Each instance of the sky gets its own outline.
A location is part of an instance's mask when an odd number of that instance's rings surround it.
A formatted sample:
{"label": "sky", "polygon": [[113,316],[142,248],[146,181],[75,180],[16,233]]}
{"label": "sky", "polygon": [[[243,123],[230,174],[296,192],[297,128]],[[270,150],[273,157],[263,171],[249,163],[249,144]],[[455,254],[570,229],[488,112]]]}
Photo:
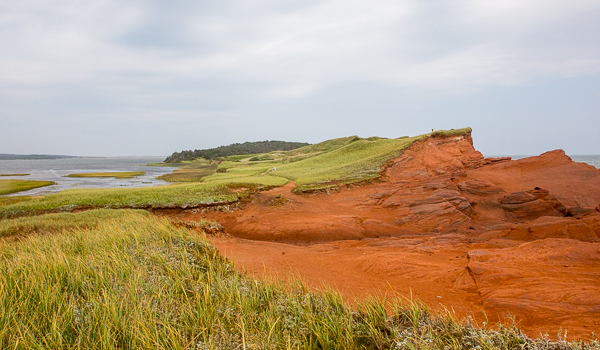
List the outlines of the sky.
{"label": "sky", "polygon": [[492,1],[470,0],[433,1],[399,0],[387,1],[321,0],[285,1],[263,0],[233,1],[178,0],[173,2],[153,0],[21,0],[0,2],[0,153],[30,154],[35,153],[86,156],[167,155],[180,150],[209,148],[244,141],[280,140],[315,143],[333,138],[356,135],[394,138],[422,134],[441,129],[472,127],[475,147],[486,155],[534,155],[560,148],[572,155],[600,153],[600,0],[514,0]]}

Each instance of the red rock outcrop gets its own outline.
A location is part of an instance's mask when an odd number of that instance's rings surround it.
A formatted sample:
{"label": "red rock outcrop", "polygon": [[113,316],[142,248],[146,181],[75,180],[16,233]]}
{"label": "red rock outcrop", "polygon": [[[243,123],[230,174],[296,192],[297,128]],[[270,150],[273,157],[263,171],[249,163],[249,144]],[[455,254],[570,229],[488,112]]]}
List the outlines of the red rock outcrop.
{"label": "red rock outcrop", "polygon": [[[392,289],[405,295],[412,293],[432,305],[442,304],[455,309],[461,315],[486,313],[491,320],[501,320],[509,313],[516,315],[523,329],[531,335],[568,329],[571,336],[589,337],[592,331],[600,331],[600,170],[586,164],[574,162],[560,150],[518,160],[486,158],[473,148],[471,136],[433,137],[417,142],[388,164],[380,182],[343,188],[337,193],[301,197],[292,193],[293,184],[255,195],[245,209],[233,212],[181,213],[182,219],[193,220],[205,216],[221,223],[232,238],[214,238],[214,244],[240,266],[254,273],[284,276],[290,273],[297,274],[314,286],[324,282],[337,286],[348,298],[355,298],[365,292],[387,292]],[[269,204],[275,197],[288,199],[287,204],[275,207]]]}

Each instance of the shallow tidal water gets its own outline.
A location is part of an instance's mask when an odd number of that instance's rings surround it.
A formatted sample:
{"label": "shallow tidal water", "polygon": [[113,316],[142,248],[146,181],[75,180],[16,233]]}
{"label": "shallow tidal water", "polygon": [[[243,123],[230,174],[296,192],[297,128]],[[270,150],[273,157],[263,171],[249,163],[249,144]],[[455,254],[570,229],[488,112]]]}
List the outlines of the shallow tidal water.
{"label": "shallow tidal water", "polygon": [[[14,179],[55,181],[56,185],[49,186],[16,193],[11,195],[41,195],[59,192],[67,189],[82,188],[130,188],[171,184],[155,177],[172,172],[176,167],[161,167],[143,166],[149,163],[161,163],[165,157],[113,157],[109,158],[77,158],[33,160],[0,160],[0,174],[8,174],[25,173],[31,175],[25,176],[2,176],[0,179]],[[104,172],[116,172],[118,171],[146,171],[145,175],[129,179],[99,178],[71,178],[63,176],[75,173]]]}

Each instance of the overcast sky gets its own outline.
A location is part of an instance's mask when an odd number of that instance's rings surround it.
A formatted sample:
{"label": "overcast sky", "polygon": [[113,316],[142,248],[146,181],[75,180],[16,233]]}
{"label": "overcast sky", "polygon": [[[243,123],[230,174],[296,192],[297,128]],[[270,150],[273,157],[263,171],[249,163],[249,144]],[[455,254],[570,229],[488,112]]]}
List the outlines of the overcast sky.
{"label": "overcast sky", "polygon": [[37,153],[100,156],[123,155],[167,155],[179,150],[208,148],[236,142],[267,140],[316,142],[349,135],[395,137],[427,133],[434,129],[472,127],[476,147],[486,155],[537,154],[562,147],[568,154],[600,154],[600,0],[550,0],[354,1],[350,0],[296,1],[235,1],[21,0],[0,2],[0,153]]}

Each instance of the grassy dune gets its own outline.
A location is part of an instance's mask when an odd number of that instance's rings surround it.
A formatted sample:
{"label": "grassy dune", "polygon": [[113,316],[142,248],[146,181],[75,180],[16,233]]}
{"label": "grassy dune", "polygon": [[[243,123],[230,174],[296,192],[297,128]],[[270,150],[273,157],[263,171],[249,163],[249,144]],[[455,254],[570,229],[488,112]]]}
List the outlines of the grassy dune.
{"label": "grassy dune", "polygon": [[139,176],[145,175],[147,173],[143,171],[136,171],[132,172],[106,172],[84,173],[78,173],[66,175],[65,177],[84,178],[117,178],[121,179],[132,178]]}
{"label": "grassy dune", "polygon": [[47,181],[25,180],[0,180],[0,195],[4,195],[28,190],[32,189],[46,186],[55,185],[56,183],[52,181]]}
{"label": "grassy dune", "polygon": [[235,271],[231,263],[219,255],[198,232],[178,228],[143,211],[123,210],[97,210],[76,214],[57,214],[0,221],[0,236],[9,237],[20,231],[21,239],[0,245],[0,347],[4,349],[385,349],[511,349],[518,348],[537,349],[590,349],[599,343],[553,343],[545,339],[530,340],[512,326],[491,330],[476,328],[468,322],[460,324],[450,313],[434,315],[420,302],[398,299],[388,300],[372,299],[353,307],[344,303],[336,293],[309,291],[299,283],[284,284],[253,280]]}

